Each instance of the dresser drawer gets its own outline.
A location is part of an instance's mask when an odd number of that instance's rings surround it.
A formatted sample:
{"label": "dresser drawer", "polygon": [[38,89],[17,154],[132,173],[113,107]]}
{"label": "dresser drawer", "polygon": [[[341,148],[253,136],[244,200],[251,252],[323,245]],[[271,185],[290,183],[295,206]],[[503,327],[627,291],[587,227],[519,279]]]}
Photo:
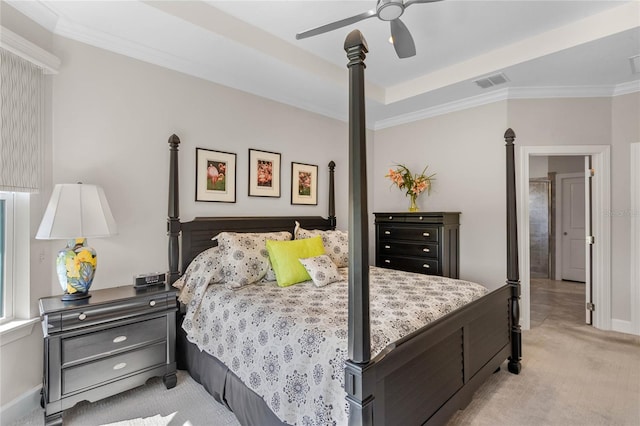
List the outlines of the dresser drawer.
{"label": "dresser drawer", "polygon": [[70,338],[66,338],[61,340],[62,354],[62,366],[64,367],[72,363],[87,361],[96,357],[108,355],[137,347],[152,342],[166,338],[167,329],[166,316],[161,317],[126,325],[111,328],[101,331]]}
{"label": "dresser drawer", "polygon": [[75,367],[67,368],[62,370],[62,394],[65,395],[91,386],[95,386],[110,380],[115,379],[148,368],[164,364],[166,363],[166,342],[164,341],[143,348],[93,362],[83,364]]}
{"label": "dresser drawer", "polygon": [[439,241],[438,232],[438,227],[426,226],[411,226],[413,227],[403,226],[379,225],[379,240],[407,240],[416,241],[433,242],[437,243]]}
{"label": "dresser drawer", "polygon": [[440,274],[440,266],[437,259],[426,259],[403,257],[386,256],[380,255],[377,260],[377,266],[413,272],[428,274]]}
{"label": "dresser drawer", "polygon": [[436,243],[411,243],[392,241],[382,241],[379,245],[379,254],[383,256],[388,255],[413,256],[417,257],[436,258],[438,257],[438,251],[439,245]]}
{"label": "dresser drawer", "polygon": [[375,222],[378,223],[402,223],[406,221],[405,216],[400,215],[388,214],[377,214],[375,218]]}

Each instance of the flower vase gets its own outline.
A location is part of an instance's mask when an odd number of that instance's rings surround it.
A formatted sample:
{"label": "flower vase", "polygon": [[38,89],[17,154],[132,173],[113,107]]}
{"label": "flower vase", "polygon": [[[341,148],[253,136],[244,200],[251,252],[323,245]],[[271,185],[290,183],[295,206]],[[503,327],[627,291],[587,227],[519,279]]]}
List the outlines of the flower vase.
{"label": "flower vase", "polygon": [[410,197],[411,203],[409,208],[409,212],[415,212],[419,211],[419,209],[416,203],[417,197],[417,195],[411,195]]}
{"label": "flower vase", "polygon": [[95,252],[92,248],[87,246],[86,239],[82,238],[68,240],[66,247],[58,252],[56,262],[57,268],[57,273],[62,289],[65,293],[61,299],[66,301],[82,299],[90,297],[89,290],[93,280],[97,263],[97,257]]}

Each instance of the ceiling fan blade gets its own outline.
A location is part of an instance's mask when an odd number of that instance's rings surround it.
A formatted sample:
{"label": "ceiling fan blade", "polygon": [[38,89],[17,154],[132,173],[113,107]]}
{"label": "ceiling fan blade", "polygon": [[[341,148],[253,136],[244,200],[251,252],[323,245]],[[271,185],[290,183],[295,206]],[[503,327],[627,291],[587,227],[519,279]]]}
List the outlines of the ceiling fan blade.
{"label": "ceiling fan blade", "polygon": [[301,32],[296,34],[296,39],[298,40],[310,37],[338,29],[342,27],[347,26],[352,24],[378,15],[375,10],[371,10],[366,12],[347,18],[324,25],[311,29]]}
{"label": "ceiling fan blade", "polygon": [[414,56],[416,53],[415,44],[411,35],[408,29],[400,19],[397,19],[390,21],[391,32],[394,47],[399,58],[406,58]]}
{"label": "ceiling fan blade", "polygon": [[443,0],[409,0],[404,3],[404,7],[405,9],[413,4],[424,3],[428,3],[441,1]]}

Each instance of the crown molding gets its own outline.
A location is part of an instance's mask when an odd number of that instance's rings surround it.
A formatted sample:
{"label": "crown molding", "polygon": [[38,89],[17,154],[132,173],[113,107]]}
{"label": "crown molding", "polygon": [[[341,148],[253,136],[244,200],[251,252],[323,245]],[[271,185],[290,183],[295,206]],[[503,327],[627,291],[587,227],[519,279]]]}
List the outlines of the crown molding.
{"label": "crown molding", "polygon": [[57,74],[61,63],[59,58],[31,42],[4,27],[0,26],[0,47],[18,56],[43,69],[45,74]]}
{"label": "crown molding", "polygon": [[380,120],[374,123],[373,130],[378,130],[437,116],[480,106],[508,99],[508,89],[502,88],[488,93],[467,98],[447,103],[386,119]]}
{"label": "crown molding", "polygon": [[504,100],[517,99],[542,99],[611,97],[640,92],[640,80],[609,86],[568,86],[546,87],[516,87],[499,89],[488,93],[451,102],[375,122],[373,126],[373,130],[378,130],[450,113],[484,105]]}
{"label": "crown molding", "polygon": [[633,81],[616,85],[613,92],[613,96],[617,96],[640,92],[640,80]]}

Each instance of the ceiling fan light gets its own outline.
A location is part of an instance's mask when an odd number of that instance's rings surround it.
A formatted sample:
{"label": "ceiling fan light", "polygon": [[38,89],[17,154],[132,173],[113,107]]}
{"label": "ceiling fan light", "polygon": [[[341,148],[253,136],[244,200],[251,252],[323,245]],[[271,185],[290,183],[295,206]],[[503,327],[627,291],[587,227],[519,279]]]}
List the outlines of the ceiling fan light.
{"label": "ceiling fan light", "polygon": [[402,1],[392,0],[380,0],[377,9],[377,13],[379,18],[384,21],[390,21],[394,20],[398,18],[403,14],[404,10],[404,6]]}

